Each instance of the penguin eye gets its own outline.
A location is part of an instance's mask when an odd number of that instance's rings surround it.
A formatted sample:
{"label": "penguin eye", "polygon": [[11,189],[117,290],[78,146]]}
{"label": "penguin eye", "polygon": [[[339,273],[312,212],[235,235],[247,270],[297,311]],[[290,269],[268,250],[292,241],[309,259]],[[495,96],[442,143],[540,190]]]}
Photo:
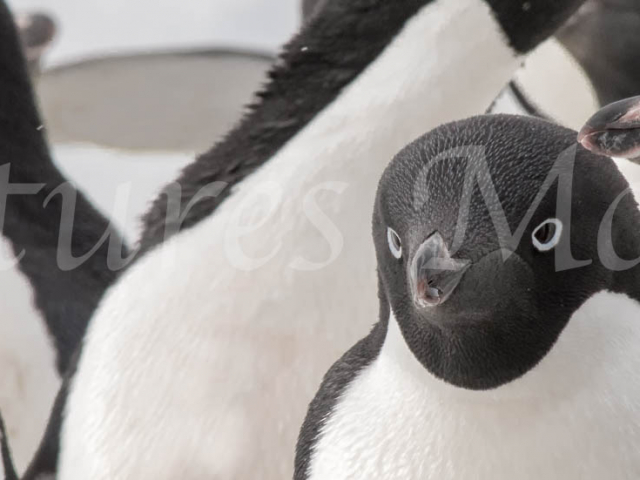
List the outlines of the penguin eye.
{"label": "penguin eye", "polygon": [[541,223],[533,232],[532,237],[533,244],[536,249],[541,252],[545,252],[551,250],[559,243],[562,232],[562,223],[559,219],[551,218],[553,219],[548,219]]}
{"label": "penguin eye", "polygon": [[392,229],[388,226],[387,233],[387,238],[390,250],[392,254],[396,259],[400,259],[402,256],[402,247],[401,240],[398,234]]}

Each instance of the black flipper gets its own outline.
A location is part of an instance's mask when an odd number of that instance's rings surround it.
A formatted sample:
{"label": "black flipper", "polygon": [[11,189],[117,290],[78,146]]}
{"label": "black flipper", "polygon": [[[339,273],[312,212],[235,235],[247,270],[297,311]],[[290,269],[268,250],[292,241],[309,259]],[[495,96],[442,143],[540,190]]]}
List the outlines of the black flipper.
{"label": "black flipper", "polygon": [[[5,2],[0,0],[0,180],[4,181],[0,189],[0,208],[4,208],[0,229],[3,237],[9,241],[16,255],[24,254],[17,266],[28,280],[33,290],[34,301],[43,318],[57,351],[57,367],[61,373],[66,371],[72,362],[72,355],[78,350],[89,320],[106,289],[117,277],[122,264],[119,260],[127,254],[123,239],[106,218],[93,207],[85,196],[68,183],[52,162],[43,125],[37,108],[17,27]],[[30,470],[33,479],[44,473],[37,468],[46,463],[46,473],[55,472],[62,410],[66,396],[66,380],[59,394],[46,435]],[[17,478],[11,464],[7,438],[2,433],[2,454],[8,479]],[[30,188],[39,185],[32,194],[8,194],[6,188],[17,184]],[[70,259],[81,257],[90,252],[86,259],[77,266],[70,265]],[[67,245],[60,242],[62,231],[68,232]],[[68,253],[66,262],[60,254]],[[75,204],[69,202],[69,198],[75,198]]]}
{"label": "black flipper", "polygon": [[[24,252],[18,266],[33,288],[36,306],[43,316],[56,347],[59,372],[64,372],[68,368],[70,358],[83,336],[89,319],[106,288],[114,281],[118,273],[113,261],[109,264],[109,243],[100,241],[107,231],[112,242],[112,258],[124,250],[122,237],[114,230],[109,221],[94,208],[85,197],[66,181],[51,160],[44,127],[36,105],[19,36],[13,19],[5,3],[0,2],[0,176],[5,188],[18,184],[28,185],[36,191],[34,185],[42,185],[35,194],[9,194],[5,191],[0,201],[6,208],[1,226],[2,234],[11,244],[16,256]],[[84,262],[75,267],[63,261],[64,245],[60,246],[60,234],[63,230],[68,232],[68,253],[77,258],[91,251],[97,245],[101,245]],[[75,195],[75,206],[67,201]]]}
{"label": "black flipper", "polygon": [[3,418],[0,411],[0,447],[5,477],[5,480],[20,480],[14,467],[10,449],[9,442]]}
{"label": "black flipper", "polygon": [[80,347],[71,359],[71,365],[69,369],[66,373],[61,387],[56,397],[46,430],[37,451],[20,480],[39,480],[43,476],[48,476],[55,478],[58,466],[58,458],[60,450],[60,434],[62,427],[63,414],[65,409],[68,396],[70,383],[76,371],[81,350]]}

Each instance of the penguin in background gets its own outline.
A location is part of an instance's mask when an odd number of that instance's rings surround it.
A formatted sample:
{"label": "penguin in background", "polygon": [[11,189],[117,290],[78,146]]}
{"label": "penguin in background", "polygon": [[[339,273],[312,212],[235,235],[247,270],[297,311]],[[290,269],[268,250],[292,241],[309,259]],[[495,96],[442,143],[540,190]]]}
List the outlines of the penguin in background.
{"label": "penguin in background", "polygon": [[635,0],[587,0],[573,17],[558,31],[558,38],[579,61],[593,83],[601,105],[604,105],[636,95],[640,92],[640,63],[637,58],[640,47],[640,37],[637,33],[640,29],[640,3]]}
{"label": "penguin in background", "polygon": [[[0,309],[0,407],[18,471],[23,471],[39,444],[63,375],[70,365],[72,356],[84,334],[87,323],[102,294],[118,273],[108,258],[124,258],[126,251],[121,237],[83,195],[67,182],[52,163],[46,139],[46,132],[35,102],[25,55],[35,62],[52,35],[41,16],[28,23],[15,21],[4,2],[0,2],[0,191],[2,207],[2,220],[0,240]],[[78,259],[95,248],[93,254],[75,268],[66,268],[60,258],[65,252]],[[61,231],[69,233],[62,240]],[[68,202],[73,196],[75,205]]]}
{"label": "penguin in background", "polygon": [[636,373],[640,367],[640,270],[636,259],[640,253],[640,212],[625,177],[611,159],[595,155],[576,144],[576,132],[539,119],[492,114],[439,126],[400,151],[380,179],[373,215],[373,235],[379,272],[379,319],[373,330],[331,367],[310,407],[300,434],[296,458],[295,480],[421,479],[456,480],[468,479],[629,480],[640,476],[640,385]]}
{"label": "penguin in background", "polygon": [[429,128],[449,120],[484,111],[518,67],[523,55],[554,31],[578,6],[580,1],[412,1],[330,0],[288,45],[270,75],[269,82],[241,123],[221,142],[186,168],[179,180],[180,191],[165,190],[147,216],[140,257],[107,292],[89,325],[76,375],[71,382],[62,431],[59,479],[214,477],[279,479],[291,476],[296,438],[308,403],[325,370],[356,339],[365,334],[375,316],[374,252],[367,248],[367,215],[380,173],[394,152]]}
{"label": "penguin in background", "polygon": [[[560,43],[559,39],[553,36],[538,46],[532,54],[528,56],[509,83],[494,100],[485,113],[505,113],[537,116],[541,118],[552,119],[562,125],[572,128],[579,128],[587,115],[597,109],[600,105],[590,80],[581,65],[567,49]],[[325,6],[328,0],[303,0],[301,4],[301,14],[303,22],[315,15]],[[576,17],[576,12],[567,23],[571,23],[578,32],[582,33],[584,29]],[[553,77],[542,73],[551,70],[555,71]],[[562,78],[561,83],[556,80]],[[611,74],[617,75],[617,71]]]}
{"label": "penguin in background", "polygon": [[40,12],[34,12],[32,13],[17,15],[15,19],[17,26],[28,68],[31,76],[36,76],[40,74],[40,69],[42,57],[54,39],[56,34],[56,25],[53,19],[47,14]]}
{"label": "penguin in background", "polygon": [[[57,428],[59,429],[60,418],[63,406],[64,395],[62,392],[57,401],[57,407],[54,412],[54,416],[47,432],[46,440],[43,444],[44,450],[41,451],[36,462],[31,465],[39,467],[35,469],[30,469],[30,471],[35,472],[40,468],[45,468],[45,471],[51,472],[55,471],[55,463],[52,459],[57,458],[55,453],[51,452],[57,452]],[[539,112],[532,103],[527,101],[526,97],[522,96],[516,84],[514,87],[507,90],[507,93],[515,98],[514,104],[518,103],[518,98],[525,99],[520,105],[525,107],[523,113],[530,113],[539,114]],[[316,2],[309,2],[305,2],[307,12],[310,12],[313,6],[311,4]],[[49,448],[53,445],[56,446],[54,449]],[[43,456],[42,452],[46,452]],[[46,461],[42,461],[43,457]]]}
{"label": "penguin in background", "polygon": [[[573,129],[579,129],[588,115],[607,104],[636,95],[640,92],[640,70],[638,61],[640,48],[640,3],[635,0],[587,0],[556,34],[553,38],[528,58],[523,68],[515,75],[516,86],[533,105],[560,124]],[[496,105],[499,113],[530,113],[526,103],[521,103],[516,95],[508,89]],[[552,70],[554,75],[547,75]]]}

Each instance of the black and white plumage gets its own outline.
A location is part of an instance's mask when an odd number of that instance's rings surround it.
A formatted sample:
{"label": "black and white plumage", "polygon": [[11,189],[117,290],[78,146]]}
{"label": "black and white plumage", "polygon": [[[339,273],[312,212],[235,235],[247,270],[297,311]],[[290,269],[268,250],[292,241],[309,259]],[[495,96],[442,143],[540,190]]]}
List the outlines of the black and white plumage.
{"label": "black and white plumage", "polygon": [[[533,100],[533,104],[542,109],[548,117],[565,126],[578,129],[586,117],[603,105],[636,95],[640,92],[640,71],[638,59],[640,48],[640,37],[636,34],[640,29],[640,3],[634,0],[587,0],[554,37],[527,59],[524,68],[517,73],[515,79],[520,89]],[[511,92],[507,91],[496,105],[500,113],[512,113],[519,107],[525,106],[511,97]],[[522,109],[517,113],[526,113],[527,109]],[[555,75],[548,75],[551,70]]]}
{"label": "black and white plumage", "polygon": [[579,61],[588,75],[596,91],[602,106],[640,93],[640,65],[638,61],[638,51],[640,51],[640,38],[637,33],[640,29],[640,3],[635,0],[587,0],[579,10],[559,32],[558,37],[567,48]]}
{"label": "black and white plumage", "polygon": [[[92,207],[85,197],[68,184],[52,163],[46,139],[46,132],[36,106],[20,39],[14,20],[4,3],[0,1],[0,156],[2,207],[2,234],[0,238],[0,287],[2,291],[0,323],[0,406],[18,469],[22,470],[32,456],[41,438],[60,379],[83,335],[88,321],[104,290],[115,278],[117,273],[107,262],[108,244],[98,242],[105,233],[111,232],[114,245],[122,245],[119,235],[111,229],[108,221]],[[95,253],[77,268],[66,269],[62,258],[67,252],[77,258],[97,246]],[[61,216],[64,209],[74,214],[73,228],[69,230],[69,218],[65,217],[61,226]],[[60,235],[62,231],[67,233],[68,247]],[[16,188],[28,189],[30,193],[17,193]],[[75,205],[70,205],[70,195],[75,195]]]}
{"label": "black and white plumage", "polygon": [[311,405],[299,439],[295,480],[457,479],[632,479],[640,475],[640,452],[635,441],[640,433],[640,385],[634,372],[640,368],[640,271],[635,260],[640,253],[640,211],[628,183],[614,162],[577,147],[575,132],[538,119],[503,115],[477,117],[439,127],[400,151],[381,178],[373,215],[373,234],[379,273],[380,318],[370,334],[358,343],[331,368]]}
{"label": "black and white plumage", "polygon": [[[166,190],[148,215],[142,255],[108,292],[91,322],[76,375],[71,384],[66,418],[63,426],[60,479],[157,478],[216,476],[223,478],[285,478],[291,475],[295,441],[306,405],[325,370],[352,341],[365,333],[375,314],[375,282],[373,252],[367,248],[368,212],[380,173],[394,152],[429,128],[446,121],[484,111],[517,68],[523,54],[547,36],[579,5],[580,1],[422,1],[332,0],[306,23],[302,33],[289,44],[254,107],[226,138],[185,170],[179,181],[182,190]],[[176,211],[167,197],[179,200],[181,208]],[[363,292],[354,302],[353,291]]]}

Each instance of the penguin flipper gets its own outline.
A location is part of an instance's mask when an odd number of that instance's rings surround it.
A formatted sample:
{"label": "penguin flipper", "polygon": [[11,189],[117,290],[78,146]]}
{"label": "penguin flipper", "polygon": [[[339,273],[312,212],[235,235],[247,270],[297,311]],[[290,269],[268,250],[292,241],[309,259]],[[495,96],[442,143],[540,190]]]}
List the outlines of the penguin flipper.
{"label": "penguin flipper", "polygon": [[0,411],[0,446],[2,461],[3,466],[5,475],[5,480],[19,480],[18,476],[13,463],[9,442],[3,418]]}
{"label": "penguin flipper", "polygon": [[[120,268],[111,268],[109,262],[110,244],[117,247],[112,253],[129,254],[124,239],[106,217],[96,209],[87,197],[70,184],[52,160],[45,128],[38,107],[29,73],[27,58],[30,48],[46,48],[55,30],[49,18],[42,16],[30,17],[30,23],[20,25],[10,10],[6,1],[0,0],[0,153],[4,161],[2,183],[28,185],[32,194],[10,195],[7,187],[1,188],[5,201],[0,239],[6,243],[16,260],[14,272],[32,291],[28,320],[18,316],[3,315],[1,321],[15,331],[22,331],[27,322],[43,322],[41,329],[51,343],[52,355],[36,359],[32,370],[48,369],[46,383],[35,380],[24,387],[24,397],[18,397],[13,389],[2,397],[20,406],[17,414],[5,409],[8,425],[20,427],[30,421],[32,428],[16,431],[13,452],[16,460],[26,458],[41,437],[37,426],[46,419],[50,406],[46,397],[55,395],[56,381],[70,366],[74,352],[78,349],[90,318],[104,292],[119,274]],[[57,456],[44,454],[57,448],[61,411],[54,410],[34,469],[50,458],[48,473],[55,470]],[[0,429],[0,445],[6,480],[17,479],[4,423]],[[19,359],[31,367],[30,358],[41,350],[21,346]],[[0,351],[11,346],[11,338],[2,337]],[[24,398],[35,401],[25,406]],[[3,302],[13,302],[10,294]]]}
{"label": "penguin flipper", "polygon": [[[104,215],[99,212],[85,195],[70,184],[53,162],[28,70],[25,55],[25,42],[30,41],[33,45],[45,44],[54,31],[37,32],[40,36],[24,37],[5,1],[0,1],[0,100],[3,106],[0,116],[0,153],[8,160],[3,167],[8,169],[8,183],[15,183],[17,179],[32,185],[42,185],[35,194],[7,196],[6,213],[3,218],[2,237],[7,240],[16,256],[28,251],[16,265],[27,279],[33,291],[34,304],[45,322],[56,349],[58,370],[61,375],[67,370],[72,354],[80,343],[89,320],[104,292],[119,274],[120,269],[109,267],[109,243],[102,239],[113,240],[113,245],[121,246],[122,258],[129,253],[124,238]],[[72,227],[68,233],[68,241],[63,246],[61,228],[63,214],[72,221]],[[30,19],[36,28],[43,22],[49,26],[45,16]]]}
{"label": "penguin flipper", "polygon": [[314,447],[320,436],[322,428],[341,395],[362,369],[368,366],[378,355],[383,345],[388,323],[387,319],[381,319],[373,328],[369,335],[357,343],[342,356],[327,372],[316,395],[310,404],[303,424],[301,428],[296,448],[294,480],[307,480],[309,473],[311,458]]}

